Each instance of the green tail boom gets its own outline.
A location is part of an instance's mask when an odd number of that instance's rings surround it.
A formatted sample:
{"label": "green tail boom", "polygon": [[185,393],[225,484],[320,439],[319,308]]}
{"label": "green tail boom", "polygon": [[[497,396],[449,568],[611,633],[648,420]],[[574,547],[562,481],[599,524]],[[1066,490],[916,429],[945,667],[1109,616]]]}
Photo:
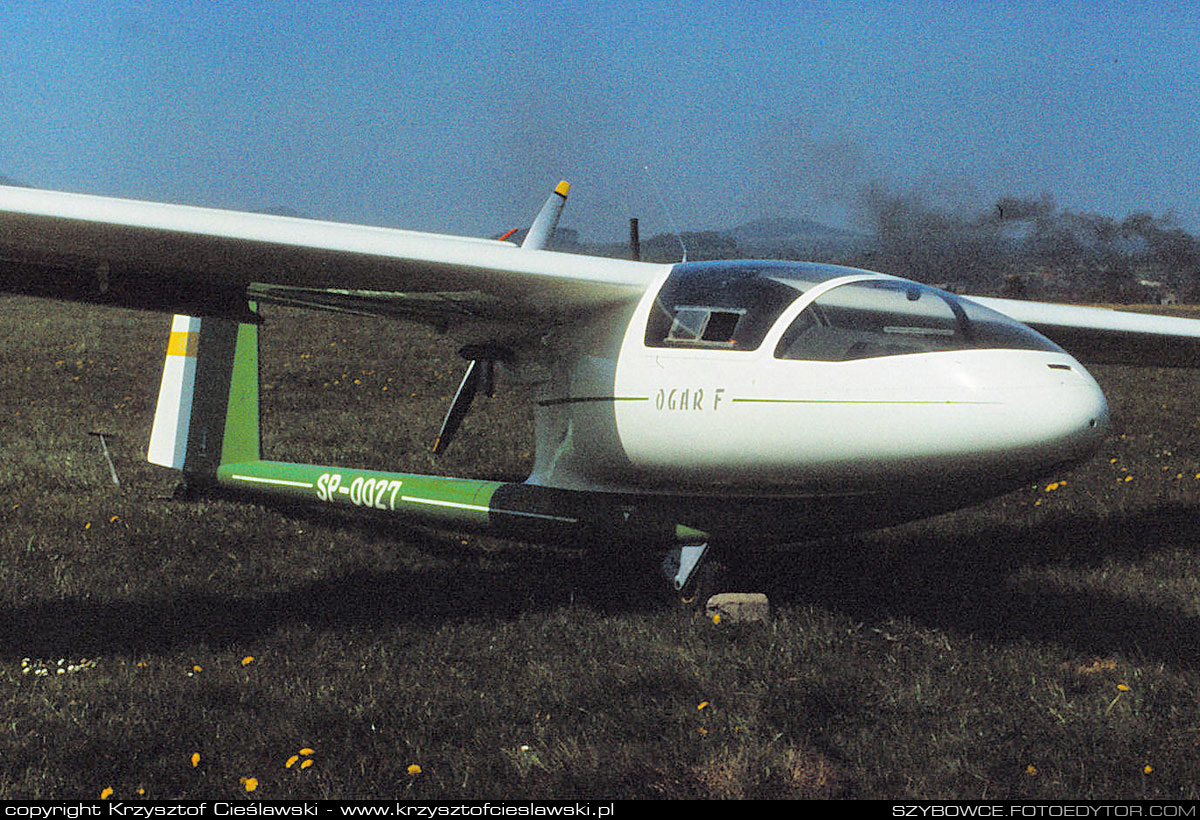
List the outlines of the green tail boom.
{"label": "green tail boom", "polygon": [[363,509],[435,526],[488,531],[529,540],[594,538],[694,542],[704,534],[644,511],[654,508],[626,495],[577,492],[528,484],[365,470],[263,460],[260,430],[258,324],[225,318],[176,316],[173,322],[149,452],[149,461],[182,470],[187,487],[199,490],[216,488],[278,499]]}

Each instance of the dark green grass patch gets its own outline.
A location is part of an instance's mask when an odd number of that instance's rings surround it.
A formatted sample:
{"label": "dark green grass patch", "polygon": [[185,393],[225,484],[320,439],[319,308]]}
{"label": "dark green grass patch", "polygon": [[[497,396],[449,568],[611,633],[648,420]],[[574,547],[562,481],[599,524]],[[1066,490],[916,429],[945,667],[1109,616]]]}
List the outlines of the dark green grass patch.
{"label": "dark green grass patch", "polygon": [[[571,544],[530,546],[481,536],[432,532],[328,511],[170,498],[175,476],[143,462],[169,317],[6,298],[0,331],[0,798],[96,797],[110,787],[114,798],[327,797],[474,798],[579,797],[1196,798],[1200,755],[1200,562],[1194,521],[1200,486],[1197,376],[1183,371],[1108,368],[1097,371],[1112,403],[1118,429],[1091,463],[979,507],[875,533],[729,556],[729,587],[767,591],[776,615],[769,626],[716,626],[674,606],[641,559],[584,552]],[[413,326],[273,311],[264,331],[264,431],[269,455],[285,459],[460,475],[522,477],[530,466],[529,393],[505,384],[495,399],[480,398],[447,456],[434,460],[428,449],[464,368],[454,344]],[[105,430],[122,484],[114,487],[91,430]]]}

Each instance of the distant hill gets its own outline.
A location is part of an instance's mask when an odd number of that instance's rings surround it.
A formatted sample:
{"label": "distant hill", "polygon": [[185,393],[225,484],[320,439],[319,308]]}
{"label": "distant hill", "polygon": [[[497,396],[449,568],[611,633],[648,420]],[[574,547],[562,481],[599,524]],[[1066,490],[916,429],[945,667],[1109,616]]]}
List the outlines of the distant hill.
{"label": "distant hill", "polygon": [[732,228],[725,231],[741,241],[768,242],[796,239],[852,238],[860,235],[854,232],[837,228],[806,218],[778,217],[763,217]]}
{"label": "distant hill", "polygon": [[[837,261],[854,257],[873,249],[876,240],[870,235],[832,227],[812,220],[781,217],[772,217],[755,220],[729,229],[681,232],[689,260],[698,261],[711,259],[760,258]],[[641,238],[642,256],[645,261],[666,262],[680,260],[682,253],[679,239],[675,234],[665,233]],[[573,230],[569,242],[560,242],[557,236],[551,247],[556,250],[616,257],[628,257],[628,243],[591,243],[580,240]]]}
{"label": "distant hill", "polygon": [[807,219],[783,217],[769,217],[752,221],[723,232],[735,241],[740,248],[752,256],[800,258],[838,256],[859,252],[868,248],[874,242],[869,235],[833,227]]}

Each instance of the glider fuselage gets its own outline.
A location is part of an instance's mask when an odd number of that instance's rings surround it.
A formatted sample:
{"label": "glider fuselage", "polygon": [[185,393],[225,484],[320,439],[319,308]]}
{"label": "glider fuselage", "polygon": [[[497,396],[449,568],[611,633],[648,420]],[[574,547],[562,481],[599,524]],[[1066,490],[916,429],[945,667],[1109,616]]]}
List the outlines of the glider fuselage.
{"label": "glider fuselage", "polygon": [[841,528],[858,521],[870,527],[957,507],[1012,488],[1092,455],[1108,428],[1107,406],[1098,385],[1078,362],[1044,338],[1011,320],[950,294],[893,277],[837,266],[794,263],[716,262],[678,265],[631,309],[602,318],[586,329],[572,328],[573,353],[560,359],[538,405],[537,461],[530,483],[538,486],[686,499],[675,512],[691,507],[683,521],[706,531],[760,508],[802,537],[822,521]]}

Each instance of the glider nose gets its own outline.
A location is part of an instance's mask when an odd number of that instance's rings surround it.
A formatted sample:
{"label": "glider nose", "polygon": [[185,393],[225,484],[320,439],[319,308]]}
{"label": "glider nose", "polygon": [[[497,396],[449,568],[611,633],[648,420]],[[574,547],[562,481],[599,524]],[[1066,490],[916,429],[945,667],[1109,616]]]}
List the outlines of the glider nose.
{"label": "glider nose", "polygon": [[1075,398],[1070,403],[1078,430],[1078,435],[1089,456],[1097,449],[1105,438],[1110,428],[1110,416],[1106,398],[1099,386],[1091,376],[1084,371],[1089,385],[1084,389],[1075,391]]}
{"label": "glider nose", "polygon": [[1045,448],[1048,457],[1052,453],[1072,463],[1089,457],[1098,449],[1106,436],[1110,425],[1109,409],[1103,392],[1092,376],[1077,361],[1068,363],[1053,362],[1046,365],[1050,378],[1043,389],[1033,391],[1027,419],[1030,442],[1034,447]]}

